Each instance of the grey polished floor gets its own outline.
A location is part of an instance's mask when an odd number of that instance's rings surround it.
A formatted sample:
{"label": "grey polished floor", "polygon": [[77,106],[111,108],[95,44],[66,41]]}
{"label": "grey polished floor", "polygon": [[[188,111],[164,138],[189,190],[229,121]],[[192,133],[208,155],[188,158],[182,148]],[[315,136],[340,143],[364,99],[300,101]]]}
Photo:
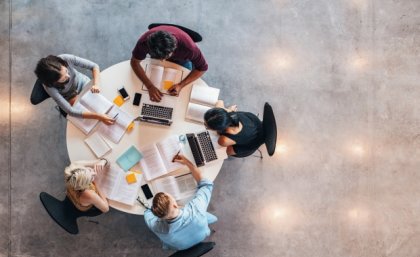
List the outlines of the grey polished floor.
{"label": "grey polished floor", "polygon": [[32,71],[38,59],[49,54],[71,53],[96,61],[102,69],[129,58],[134,44],[150,22],[167,22],[181,24],[199,31],[205,39],[199,45],[207,58],[210,68],[203,78],[209,85],[221,88],[221,95],[227,104],[238,104],[239,109],[260,113],[266,100],[273,105],[278,122],[279,141],[277,154],[271,158],[228,159],[217,178],[210,210],[219,217],[219,222],[212,227],[217,231],[209,238],[218,244],[208,256],[245,257],[263,256],[324,257],[365,256],[420,257],[420,0],[282,0],[142,1],[136,0],[118,1],[0,0],[0,200],[0,256],[169,256],[160,247],[158,240],[147,230],[141,216],[128,215],[114,210],[97,218],[80,220],[80,235],[69,236],[49,219],[38,198],[39,192],[46,191],[58,197],[64,197],[63,169],[69,162],[65,142],[66,121],[59,117],[52,100],[35,107],[28,102],[35,76]]}

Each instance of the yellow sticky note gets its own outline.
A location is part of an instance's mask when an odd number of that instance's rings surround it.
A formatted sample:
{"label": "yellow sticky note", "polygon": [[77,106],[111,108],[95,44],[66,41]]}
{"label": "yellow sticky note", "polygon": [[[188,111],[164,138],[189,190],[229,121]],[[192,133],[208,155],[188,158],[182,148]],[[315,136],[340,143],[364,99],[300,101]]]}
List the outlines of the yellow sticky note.
{"label": "yellow sticky note", "polygon": [[167,91],[167,89],[168,91],[170,87],[171,88],[173,84],[173,81],[163,81],[163,89]]}
{"label": "yellow sticky note", "polygon": [[128,184],[131,184],[137,182],[136,175],[133,173],[129,173],[131,174],[126,175],[126,180]]}
{"label": "yellow sticky note", "polygon": [[128,132],[130,132],[134,127],[134,122],[133,122],[131,123],[130,123],[126,130]]}
{"label": "yellow sticky note", "polygon": [[118,95],[113,101],[119,108],[122,104],[123,106],[124,101],[123,97],[120,95]]}

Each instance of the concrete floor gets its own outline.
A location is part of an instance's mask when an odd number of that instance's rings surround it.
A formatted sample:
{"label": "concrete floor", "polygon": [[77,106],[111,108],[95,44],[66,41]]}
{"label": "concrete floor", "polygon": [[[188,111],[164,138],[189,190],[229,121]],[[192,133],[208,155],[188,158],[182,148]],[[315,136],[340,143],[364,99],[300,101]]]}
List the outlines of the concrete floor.
{"label": "concrete floor", "polygon": [[237,103],[240,109],[261,114],[265,100],[273,105],[278,122],[279,139],[277,155],[260,161],[256,158],[230,159],[225,162],[217,180],[210,210],[220,218],[213,227],[217,232],[209,238],[218,244],[208,256],[242,257],[267,256],[322,257],[365,256],[420,257],[420,87],[420,0],[322,0],[162,1],[115,1],[1,0],[0,5],[0,200],[0,256],[167,256],[171,253],[160,250],[160,243],[146,228],[141,216],[128,215],[115,210],[94,219],[79,220],[80,234],[75,236],[68,235],[49,218],[38,199],[39,192],[46,191],[58,197],[64,197],[63,169],[69,162],[65,141],[66,121],[60,118],[52,100],[32,107],[29,97],[35,78],[33,70],[38,59],[49,54],[71,53],[96,61],[103,69],[131,57],[132,47],[150,22],[167,22],[181,24],[199,31],[205,39],[199,44],[211,67],[204,77],[209,85],[221,88],[221,97],[229,104]]}

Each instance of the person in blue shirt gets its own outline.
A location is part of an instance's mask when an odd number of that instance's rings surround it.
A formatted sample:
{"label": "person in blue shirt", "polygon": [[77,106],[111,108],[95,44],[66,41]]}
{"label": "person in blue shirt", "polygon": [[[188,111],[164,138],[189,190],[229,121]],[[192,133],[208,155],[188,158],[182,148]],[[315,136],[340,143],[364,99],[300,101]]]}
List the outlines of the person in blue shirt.
{"label": "person in blue shirt", "polygon": [[146,210],[144,214],[145,221],[150,230],[156,234],[163,243],[163,249],[182,250],[187,249],[203,241],[210,233],[209,224],[217,222],[217,217],[207,212],[207,209],[210,201],[213,188],[213,182],[203,178],[200,170],[186,158],[181,155],[174,156],[174,161],[184,164],[189,168],[198,184],[197,190],[192,200],[188,202],[185,206],[181,208],[170,194],[161,192],[156,194],[153,200],[152,208]]}

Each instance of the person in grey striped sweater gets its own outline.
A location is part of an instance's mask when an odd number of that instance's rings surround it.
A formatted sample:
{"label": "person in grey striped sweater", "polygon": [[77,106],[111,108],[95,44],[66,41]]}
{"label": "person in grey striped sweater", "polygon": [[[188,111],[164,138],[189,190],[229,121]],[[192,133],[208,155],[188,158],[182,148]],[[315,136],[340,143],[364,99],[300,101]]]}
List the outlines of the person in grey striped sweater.
{"label": "person in grey striped sweater", "polygon": [[76,70],[76,67],[92,70],[92,82],[91,91],[94,93],[100,93],[100,71],[99,66],[95,63],[86,59],[81,58],[74,55],[66,54],[56,56],[50,55],[39,60],[39,61],[34,72],[42,83],[47,93],[56,101],[57,105],[69,115],[72,116],[88,119],[96,119],[101,121],[108,125],[114,124],[115,120],[106,115],[77,109],[73,107],[78,95],[82,91],[85,86],[89,84],[90,79],[85,75]]}

